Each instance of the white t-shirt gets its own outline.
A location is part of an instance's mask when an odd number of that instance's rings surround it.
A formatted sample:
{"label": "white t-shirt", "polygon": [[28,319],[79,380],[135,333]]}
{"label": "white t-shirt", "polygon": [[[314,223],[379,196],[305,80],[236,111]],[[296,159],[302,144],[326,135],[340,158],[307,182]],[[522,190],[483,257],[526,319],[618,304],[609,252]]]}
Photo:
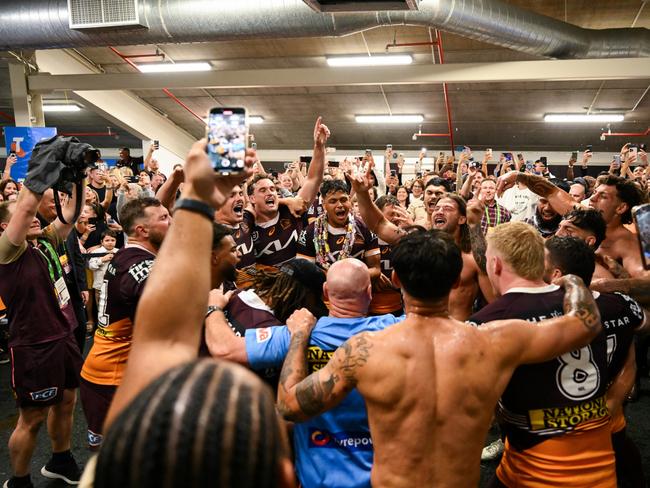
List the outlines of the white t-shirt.
{"label": "white t-shirt", "polygon": [[511,221],[521,221],[530,218],[534,215],[539,198],[536,194],[526,187],[520,189],[516,184],[515,186],[505,191],[502,197],[497,198],[497,202],[508,210],[511,214]]}

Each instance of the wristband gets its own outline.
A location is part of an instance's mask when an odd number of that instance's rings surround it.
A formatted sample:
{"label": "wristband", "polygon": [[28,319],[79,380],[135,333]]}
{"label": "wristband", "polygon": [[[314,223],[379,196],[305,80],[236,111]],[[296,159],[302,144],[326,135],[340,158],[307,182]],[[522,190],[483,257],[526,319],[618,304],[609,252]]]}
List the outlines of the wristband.
{"label": "wristband", "polygon": [[201,201],[193,199],[185,198],[180,198],[176,203],[174,207],[174,211],[181,209],[200,214],[204,216],[213,223],[214,220],[214,214],[215,210],[209,205]]}

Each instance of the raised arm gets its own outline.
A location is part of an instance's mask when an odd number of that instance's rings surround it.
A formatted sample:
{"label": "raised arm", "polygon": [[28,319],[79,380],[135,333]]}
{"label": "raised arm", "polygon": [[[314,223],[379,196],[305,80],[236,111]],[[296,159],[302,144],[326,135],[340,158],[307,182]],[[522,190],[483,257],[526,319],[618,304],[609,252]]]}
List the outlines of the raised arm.
{"label": "raised arm", "polygon": [[16,246],[20,246],[25,242],[28,231],[36,215],[38,206],[42,197],[25,186],[24,185],[18,196],[15,209],[6,229],[5,232],[10,243]]}
{"label": "raised arm", "polygon": [[[184,209],[175,211],[174,220],[157,255],[156,262],[143,293],[136,313],[132,346],[123,380],[117,391],[107,416],[106,427],[110,426],[112,421],[142,389],[168,369],[191,360],[197,357],[203,321],[207,307],[210,284],[210,264],[213,216]],[[186,181],[182,197],[200,202],[211,208],[216,208],[224,203],[234,186],[248,177],[249,170],[238,175],[216,176],[206,153],[206,140],[201,140],[193,145],[185,164]],[[252,152],[246,157],[247,169],[252,163]]]}
{"label": "raised arm", "polygon": [[572,275],[565,275],[557,283],[564,287],[564,315],[532,324],[522,320],[509,320],[493,322],[486,325],[486,332],[491,335],[493,347],[503,352],[505,361],[515,365],[543,362],[587,345],[599,334],[602,328],[598,308],[591,293],[579,277]]}
{"label": "raised arm", "polygon": [[388,221],[378,207],[372,201],[369,194],[369,189],[372,185],[370,181],[370,172],[373,168],[369,165],[366,172],[353,175],[349,178],[356,195],[360,213],[363,220],[367,227],[381,239],[389,244],[395,244],[405,233],[402,229]]}
{"label": "raised arm", "polygon": [[323,180],[325,164],[325,145],[330,135],[330,132],[326,125],[322,124],[322,117],[318,117],[314,129],[314,145],[312,159],[308,171],[306,179],[297,195],[302,198],[309,208],[315,198],[319,190],[321,184]]}
{"label": "raised arm", "polygon": [[337,349],[331,359],[325,367],[307,377],[307,367],[306,354],[311,328],[305,319],[305,324],[292,334],[289,350],[282,369],[278,391],[278,409],[286,420],[303,421],[332,408],[342,401],[349,392],[356,386],[358,372],[367,362],[371,345],[366,333],[354,336]]}
{"label": "raised arm", "polygon": [[[75,223],[75,213],[77,197],[77,193],[81,193],[82,199],[85,192],[86,183],[84,179],[82,182],[73,184],[72,194],[63,206],[62,204],[61,213],[66,223],[65,224],[57,217],[53,223],[54,229],[61,240],[65,240],[70,233]],[[77,186],[81,185],[81,191],[77,192]],[[53,191],[57,191],[54,188]]]}
{"label": "raised arm", "polygon": [[6,159],[5,168],[2,175],[2,180],[6,180],[11,178],[11,169],[16,162],[18,157],[14,154],[10,154]]}
{"label": "raised arm", "polygon": [[157,197],[166,208],[171,211],[175,203],[177,191],[184,180],[184,174],[182,166],[174,169],[170,176],[158,190]]}
{"label": "raised arm", "polygon": [[579,206],[570,196],[570,195],[553,184],[544,177],[532,174],[512,172],[499,177],[497,187],[497,193],[500,197],[506,189],[513,186],[516,183],[521,183],[527,186],[534,193],[548,200],[554,210],[561,215],[563,215],[568,212]]}

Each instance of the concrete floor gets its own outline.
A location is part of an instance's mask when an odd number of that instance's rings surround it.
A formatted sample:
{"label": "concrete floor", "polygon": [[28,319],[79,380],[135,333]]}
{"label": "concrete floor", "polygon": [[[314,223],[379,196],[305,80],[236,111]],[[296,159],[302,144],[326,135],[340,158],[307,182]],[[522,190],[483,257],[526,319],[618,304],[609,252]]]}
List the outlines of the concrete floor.
{"label": "concrete floor", "polygon": [[[628,432],[639,448],[642,454],[646,479],[650,481],[650,378],[643,378],[642,383],[642,391],[639,401],[628,406],[626,412],[626,416],[628,423]],[[11,471],[7,447],[8,439],[15,425],[17,417],[17,412],[10,387],[10,369],[9,364],[0,365],[0,484],[11,476]],[[40,473],[40,469],[50,458],[50,447],[45,425],[39,434],[38,442],[32,462],[32,480],[36,488],[57,488],[67,486],[63,481],[45,479]],[[90,455],[86,447],[86,425],[79,401],[77,403],[73,432],[72,450],[73,454],[80,465],[84,465]],[[481,487],[491,478],[497,465],[496,461],[481,464]],[[496,432],[491,432],[488,439],[493,441]]]}

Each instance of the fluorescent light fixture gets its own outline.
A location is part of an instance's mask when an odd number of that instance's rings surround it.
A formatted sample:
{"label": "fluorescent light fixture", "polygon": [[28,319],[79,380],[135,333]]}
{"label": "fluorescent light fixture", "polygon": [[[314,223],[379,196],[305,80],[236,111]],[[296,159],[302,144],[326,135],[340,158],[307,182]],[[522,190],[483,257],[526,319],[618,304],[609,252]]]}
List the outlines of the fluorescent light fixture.
{"label": "fluorescent light fixture", "polygon": [[334,67],[349,67],[372,66],[405,65],[411,64],[413,60],[412,56],[407,54],[382,54],[369,56],[365,55],[328,57],[327,60],[328,65]]}
{"label": "fluorescent light fixture", "polygon": [[177,63],[143,63],[137,65],[138,69],[143,73],[179,72],[202,71],[210,71],[213,67],[207,62],[181,62]]}
{"label": "fluorescent light fixture", "polygon": [[249,124],[260,124],[264,123],[264,117],[260,116],[252,115],[248,117],[248,120]]}
{"label": "fluorescent light fixture", "polygon": [[75,104],[43,104],[43,112],[77,112],[81,110],[79,106]]}
{"label": "fluorescent light fixture", "polygon": [[620,114],[547,114],[543,117],[545,122],[560,123],[586,123],[609,122],[620,122],[624,120],[624,115]]}
{"label": "fluorescent light fixture", "polygon": [[423,122],[424,118],[422,115],[416,114],[410,115],[355,115],[356,123],[394,124],[403,123],[419,123]]}

